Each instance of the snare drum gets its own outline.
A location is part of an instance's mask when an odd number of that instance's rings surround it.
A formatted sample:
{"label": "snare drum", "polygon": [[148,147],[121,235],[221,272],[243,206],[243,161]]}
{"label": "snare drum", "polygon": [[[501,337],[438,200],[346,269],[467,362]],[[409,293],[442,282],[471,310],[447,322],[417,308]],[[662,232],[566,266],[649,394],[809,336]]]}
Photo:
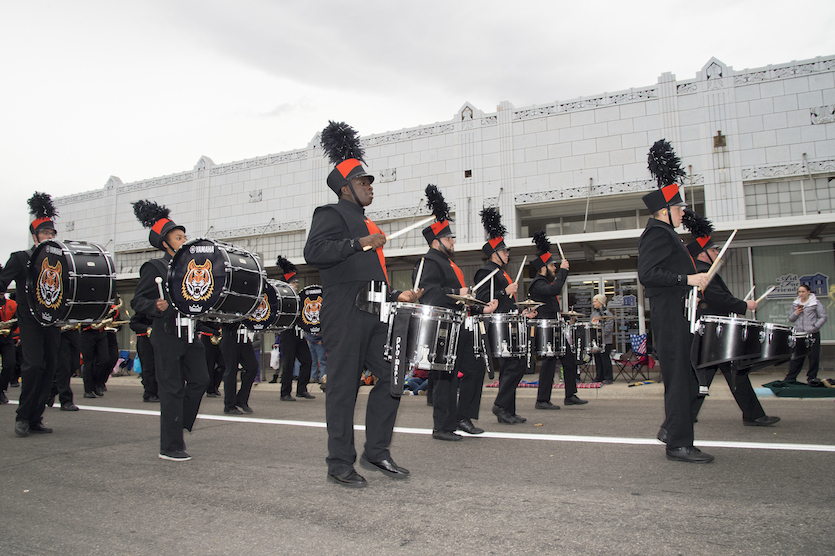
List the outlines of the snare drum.
{"label": "snare drum", "polygon": [[697,333],[700,337],[700,342],[697,368],[703,368],[738,361],[743,363],[760,357],[762,348],[762,338],[764,338],[763,323],[758,321],[736,317],[726,317],[711,315],[705,315],[700,318],[697,324]]}
{"label": "snare drum", "polygon": [[583,323],[578,322],[570,325],[572,344],[574,347],[575,354],[579,355],[584,352],[588,354],[600,353],[605,351],[605,345],[603,341],[603,332],[602,325],[598,323],[583,322]]}
{"label": "snare drum", "polygon": [[61,241],[53,239],[42,242],[35,247],[29,263],[26,288],[30,309],[36,320],[45,326],[95,322],[103,319],[115,301],[115,267],[110,254],[97,244],[83,241]]}
{"label": "snare drum", "polygon": [[242,320],[258,307],[262,299],[265,274],[257,257],[247,250],[206,238],[198,238],[184,243],[171,260],[166,284],[175,308],[187,317],[212,319],[222,322],[233,322]]}
{"label": "snare drum", "polygon": [[565,355],[566,345],[566,340],[563,326],[565,321],[557,319],[528,319],[527,322],[532,351],[539,357],[557,357]]}
{"label": "snare drum", "polygon": [[[486,345],[487,355],[498,358],[527,357],[529,353],[526,318],[521,315],[504,313],[492,313],[475,317],[480,329],[483,325],[486,335]],[[476,345],[476,354],[483,355],[483,351],[480,345]]]}
{"label": "snare drum", "polygon": [[409,319],[405,345],[407,365],[409,369],[416,368],[427,370],[452,372],[454,369],[460,326],[464,319],[464,313],[445,308],[401,302],[393,304],[390,314],[386,346],[384,350],[385,357],[391,362],[397,351],[394,328],[396,319],[405,317]]}
{"label": "snare drum", "polygon": [[243,322],[244,326],[250,330],[256,331],[269,330],[283,330],[293,326],[299,315],[299,297],[289,284],[278,280],[266,279],[263,286],[264,290],[259,303],[255,309]]}

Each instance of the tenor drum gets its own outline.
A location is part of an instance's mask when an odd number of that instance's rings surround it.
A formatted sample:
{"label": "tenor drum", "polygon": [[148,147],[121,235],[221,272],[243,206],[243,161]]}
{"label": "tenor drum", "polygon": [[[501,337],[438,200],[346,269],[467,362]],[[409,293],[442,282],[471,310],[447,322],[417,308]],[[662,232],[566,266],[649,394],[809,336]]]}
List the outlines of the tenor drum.
{"label": "tenor drum", "polygon": [[528,319],[527,322],[532,351],[539,357],[557,357],[565,355],[566,346],[566,342],[564,326],[564,321],[557,319]]}
{"label": "tenor drum", "polygon": [[42,242],[35,247],[29,263],[26,288],[30,309],[36,320],[45,326],[95,322],[103,319],[115,301],[115,268],[111,255],[97,244],[83,241],[61,241],[53,239]]}
{"label": "tenor drum", "polygon": [[575,354],[588,353],[586,354],[600,353],[605,351],[605,345],[603,339],[603,332],[602,325],[595,323],[580,322],[570,325],[571,333]]}
{"label": "tenor drum", "polygon": [[206,238],[198,238],[184,243],[171,260],[166,284],[174,306],[182,314],[189,317],[216,320],[222,322],[233,322],[242,320],[258,307],[262,299],[265,274],[257,257],[247,250]]}
{"label": "tenor drum", "polygon": [[808,356],[812,345],[815,343],[815,339],[811,333],[795,333],[793,335],[795,343],[791,358],[794,359]]}
{"label": "tenor drum", "polygon": [[[529,352],[526,319],[522,315],[502,313],[491,313],[493,314],[480,315],[476,317],[476,321],[486,334],[486,345],[487,355],[498,358],[527,357]],[[476,345],[476,353],[482,355],[483,351],[480,345]]]}
{"label": "tenor drum", "polygon": [[255,309],[247,318],[242,321],[245,327],[253,331],[272,330],[283,330],[292,326],[296,321],[299,315],[299,297],[290,285],[278,280],[266,279],[263,286],[264,292],[259,303]]}
{"label": "tenor drum", "polygon": [[763,323],[744,318],[707,315],[700,318],[697,324],[697,332],[700,341],[697,368],[703,368],[731,362],[741,362],[742,365],[761,356],[764,334]]}
{"label": "tenor drum", "polygon": [[[441,307],[408,303],[394,303],[390,314],[388,332],[384,354],[389,361],[396,357],[399,349],[404,349],[408,368],[450,372],[454,370],[459,331],[465,313]],[[398,319],[408,318],[408,331],[406,337],[405,346],[397,344],[398,335],[396,331]]]}

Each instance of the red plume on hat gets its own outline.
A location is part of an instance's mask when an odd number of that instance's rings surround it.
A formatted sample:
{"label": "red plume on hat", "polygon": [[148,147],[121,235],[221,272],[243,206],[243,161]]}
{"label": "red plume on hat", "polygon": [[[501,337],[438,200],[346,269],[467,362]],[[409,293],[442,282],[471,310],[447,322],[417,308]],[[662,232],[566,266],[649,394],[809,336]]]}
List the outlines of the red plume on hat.
{"label": "red plume on hat", "polygon": [[328,125],[323,130],[321,134],[321,145],[325,154],[336,167],[330,173],[327,178],[327,185],[339,196],[342,187],[350,184],[351,179],[361,177],[368,177],[372,183],[375,178],[363,168],[365,152],[361,145],[358,133],[350,126],[344,122],[329,121]]}
{"label": "red plume on hat", "polygon": [[431,245],[432,241],[444,237],[454,237],[449,224],[452,220],[450,216],[449,207],[439,189],[433,183],[426,186],[425,192],[427,199],[427,205],[434,215],[436,222],[425,228],[422,232],[427,242]]}
{"label": "red plume on hat", "polygon": [[30,233],[35,234],[40,230],[45,229],[55,230],[53,219],[58,214],[53,204],[51,196],[48,193],[36,192],[27,201],[31,213],[35,218],[30,224]]}
{"label": "red plume on hat", "polygon": [[282,269],[283,277],[285,282],[298,281],[298,278],[296,277],[297,271],[297,267],[290,261],[282,256],[278,256],[276,263],[278,267]]}
{"label": "red plume on hat", "polygon": [[650,212],[654,213],[664,208],[686,205],[680,195],[677,180],[687,175],[681,167],[681,161],[672,148],[671,144],[666,139],[662,139],[653,144],[648,154],[648,169],[655,180],[659,189],[644,196],[643,200]]}
{"label": "red plume on hat", "polygon": [[485,255],[489,257],[495,252],[504,249],[508,249],[503,240],[507,232],[506,228],[501,224],[501,216],[497,208],[493,207],[486,207],[480,213],[483,226],[488,235],[488,242],[483,245],[482,250]]}

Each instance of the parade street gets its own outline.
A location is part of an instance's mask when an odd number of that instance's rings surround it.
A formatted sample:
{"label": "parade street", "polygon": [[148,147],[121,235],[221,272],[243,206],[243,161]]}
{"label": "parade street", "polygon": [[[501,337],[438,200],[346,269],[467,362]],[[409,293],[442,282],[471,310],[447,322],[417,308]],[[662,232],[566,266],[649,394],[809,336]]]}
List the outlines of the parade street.
{"label": "parade street", "polygon": [[[143,403],[137,378],[112,378],[104,398],[76,400],[82,411],[71,413],[48,408],[43,421],[56,432],[19,438],[13,435],[15,402],[0,407],[3,428],[0,455],[0,549],[3,555],[76,555],[465,554],[784,554],[827,555],[835,553],[835,489],[832,472],[835,461],[835,400],[761,398],[766,413],[783,419],[774,427],[746,427],[723,379],[717,378],[696,425],[696,445],[717,458],[711,465],[669,462],[655,435],[663,418],[663,387],[655,383],[629,389],[623,382],[599,389],[581,389],[579,395],[591,403],[554,411],[534,411],[535,389],[518,389],[518,413],[529,420],[521,425],[500,425],[490,412],[495,389],[485,388],[479,425],[488,432],[455,443],[431,439],[432,415],[422,395],[402,398],[391,452],[396,462],[412,471],[410,479],[398,481],[356,466],[369,483],[367,489],[348,489],[326,482],[325,394],[311,384],[316,400],[279,401],[278,385],[259,384],[249,400],[255,414],[241,417],[224,416],[222,399],[204,399],[194,432],[185,436],[191,462],[160,461],[158,405]],[[362,424],[369,387],[361,387],[354,422]],[[755,387],[778,376],[755,376]],[[360,454],[365,432],[356,430]]]}

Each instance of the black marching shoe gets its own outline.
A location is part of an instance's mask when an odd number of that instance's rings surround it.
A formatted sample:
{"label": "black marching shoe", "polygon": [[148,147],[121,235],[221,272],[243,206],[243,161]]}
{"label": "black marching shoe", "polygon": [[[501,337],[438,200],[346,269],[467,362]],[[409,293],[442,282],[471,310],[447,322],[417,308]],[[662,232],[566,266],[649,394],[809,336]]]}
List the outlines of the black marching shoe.
{"label": "black marching shoe", "polygon": [[432,438],[434,439],[448,441],[458,441],[463,440],[461,436],[452,431],[446,431],[434,429],[432,433]]}
{"label": "black marching shoe", "polygon": [[304,392],[302,393],[297,393],[296,396],[298,398],[311,399],[315,399],[315,396],[314,396],[308,392]]}
{"label": "black marching shoe", "polygon": [[292,395],[284,395],[286,396],[281,396],[280,399],[282,401],[296,401],[296,397],[295,399]]}
{"label": "black marching shoe", "polygon": [[484,430],[474,425],[471,419],[467,418],[458,421],[457,426],[458,430],[460,430],[469,434],[474,435],[483,434]]}
{"label": "black marching shoe", "polygon": [[248,405],[244,404],[242,405],[238,405],[237,407],[244,413],[249,414],[253,413],[253,411]]}
{"label": "black marching shoe", "polygon": [[23,437],[28,436],[30,432],[30,424],[26,421],[16,421],[14,431],[16,435]]}
{"label": "black marching shoe", "polygon": [[338,485],[349,488],[363,488],[367,486],[367,481],[353,469],[341,474],[334,474],[328,473],[327,480]]}
{"label": "black marching shoe", "polygon": [[497,417],[499,423],[510,424],[516,424],[520,421],[515,420],[513,415],[505,409],[499,406],[494,405],[492,410],[493,414]]}
{"label": "black marching shoe", "polygon": [[388,476],[397,479],[405,479],[409,477],[410,473],[407,469],[400,467],[391,459],[386,459],[376,462],[371,461],[363,454],[360,459],[360,465],[366,469],[379,471]]}
{"label": "black marching shoe", "polygon": [[39,422],[34,424],[29,423],[29,433],[37,433],[41,434],[52,433],[54,429],[44,426],[42,422]]}
{"label": "black marching shoe", "polygon": [[92,392],[85,392],[83,396],[83,398],[93,399],[97,398],[96,394]]}
{"label": "black marching shoe", "polygon": [[105,391],[103,387],[96,387],[95,390],[95,394],[96,396],[103,397]]}
{"label": "black marching shoe", "polygon": [[276,375],[274,375],[272,379],[268,382],[272,384],[279,382],[278,381],[278,376]]}
{"label": "black marching shoe", "polygon": [[8,404],[9,402],[8,398],[3,391],[0,391],[0,404]]}
{"label": "black marching shoe", "polygon": [[560,408],[559,406],[554,404],[549,401],[537,401],[535,404],[535,409],[546,410],[559,410]]}
{"label": "black marching shoe", "polygon": [[580,405],[589,403],[587,402],[589,401],[585,400],[580,399],[576,394],[568,398],[565,398],[564,403],[564,405],[568,406],[569,405]]}
{"label": "black marching shoe", "polygon": [[771,426],[775,424],[781,420],[780,417],[774,416],[768,416],[766,415],[754,420],[743,420],[744,426]]}
{"label": "black marching shoe", "polygon": [[523,423],[527,421],[527,419],[518,415],[519,414],[513,414],[512,417],[515,423]]}
{"label": "black marching shoe", "polygon": [[667,448],[666,451],[666,456],[669,460],[693,463],[710,463],[714,461],[714,456],[705,453],[697,448],[690,446],[691,447]]}
{"label": "black marching shoe", "polygon": [[156,395],[152,395],[147,398],[143,398],[143,402],[152,403],[158,403],[160,402],[160,398]]}
{"label": "black marching shoe", "polygon": [[191,456],[184,451],[175,451],[171,452],[159,452],[159,458],[164,460],[181,462],[190,460]]}
{"label": "black marching shoe", "polygon": [[668,434],[666,429],[662,427],[661,426],[656,436],[657,440],[659,440],[661,443],[666,444],[667,442],[667,434]]}
{"label": "black marching shoe", "polygon": [[223,413],[227,415],[243,415],[243,411],[242,411],[236,407],[235,408],[229,409],[224,409]]}
{"label": "black marching shoe", "polygon": [[60,409],[62,411],[79,411],[79,409],[74,403],[70,402],[62,405]]}
{"label": "black marching shoe", "polygon": [[[217,392],[213,391],[208,391],[206,394],[206,396],[210,398],[214,398],[218,397],[218,396]],[[151,401],[147,399],[143,401]]]}
{"label": "black marching shoe", "polygon": [[46,407],[50,408],[54,406],[55,396],[49,396],[47,400],[46,401]]}

